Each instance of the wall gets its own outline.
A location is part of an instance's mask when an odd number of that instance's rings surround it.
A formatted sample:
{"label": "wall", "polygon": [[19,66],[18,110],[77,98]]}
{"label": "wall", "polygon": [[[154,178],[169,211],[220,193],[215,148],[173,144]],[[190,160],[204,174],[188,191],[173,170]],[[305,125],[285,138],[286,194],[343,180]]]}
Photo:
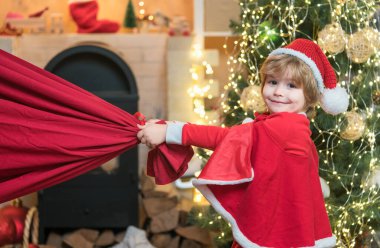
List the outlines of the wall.
{"label": "wall", "polygon": [[[47,6],[50,8],[46,14],[47,18],[52,13],[56,13],[58,12],[63,14],[65,32],[71,33],[72,32],[76,32],[76,27],[70,16],[68,6],[68,0],[0,0],[1,4],[0,13],[0,26],[3,25],[5,16],[9,11],[14,12],[18,12],[24,15],[30,14],[40,10]],[[146,13],[153,13],[159,10],[170,18],[177,15],[185,16],[191,25],[193,21],[193,0],[144,0]],[[127,6],[128,0],[98,0],[99,6],[100,6],[98,16],[99,19],[108,19],[117,21],[121,24],[123,22]],[[133,0],[135,8],[135,12],[137,15],[137,10],[138,0]]]}

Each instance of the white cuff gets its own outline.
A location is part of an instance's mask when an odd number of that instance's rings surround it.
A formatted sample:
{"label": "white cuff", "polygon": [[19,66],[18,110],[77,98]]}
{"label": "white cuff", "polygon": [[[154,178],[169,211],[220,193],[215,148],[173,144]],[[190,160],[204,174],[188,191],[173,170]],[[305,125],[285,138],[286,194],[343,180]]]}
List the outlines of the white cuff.
{"label": "white cuff", "polygon": [[175,144],[182,145],[182,132],[183,126],[187,123],[181,122],[167,122],[166,139],[166,143],[169,144]]}

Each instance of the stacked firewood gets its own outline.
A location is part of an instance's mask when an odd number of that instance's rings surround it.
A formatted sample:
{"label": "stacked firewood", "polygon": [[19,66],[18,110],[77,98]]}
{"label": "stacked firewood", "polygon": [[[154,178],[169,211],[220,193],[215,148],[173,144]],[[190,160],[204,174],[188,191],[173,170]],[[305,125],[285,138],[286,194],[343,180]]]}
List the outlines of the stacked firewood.
{"label": "stacked firewood", "polygon": [[155,185],[152,178],[143,175],[140,180],[141,184],[140,191],[140,225],[141,229],[131,226],[127,228],[127,231],[119,232],[112,230],[99,230],[82,228],[68,233],[60,234],[52,232],[48,235],[47,243],[49,247],[60,248],[100,248],[104,247],[117,248],[209,248],[213,247],[210,236],[208,231],[195,226],[191,226],[187,222],[188,213],[193,204],[189,197],[183,197],[176,189],[173,185],[161,186]]}
{"label": "stacked firewood", "polygon": [[174,193],[165,191],[161,191],[161,187],[156,186],[151,178],[142,175],[141,182],[141,195],[143,208],[142,219],[144,219],[144,227],[147,232],[149,239],[153,246],[160,248],[195,248],[212,247],[210,236],[208,231],[195,226],[189,226],[187,222],[188,211],[191,207],[192,203]]}
{"label": "stacked firewood", "polygon": [[121,232],[116,234],[111,230],[97,231],[99,230],[82,228],[72,232],[66,233],[63,235],[57,234],[59,233],[52,232],[48,235],[47,244],[52,247],[59,248],[63,247],[80,248],[108,247],[123,240],[125,232]]}

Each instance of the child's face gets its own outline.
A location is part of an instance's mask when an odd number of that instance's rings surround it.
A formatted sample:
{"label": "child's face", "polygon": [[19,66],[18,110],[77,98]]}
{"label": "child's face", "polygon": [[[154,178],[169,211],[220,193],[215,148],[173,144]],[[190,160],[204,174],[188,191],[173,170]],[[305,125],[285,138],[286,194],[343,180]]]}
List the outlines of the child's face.
{"label": "child's face", "polygon": [[263,90],[263,97],[266,104],[270,113],[286,112],[297,113],[306,111],[305,104],[305,98],[303,88],[297,86],[290,76],[288,72],[287,72],[282,75],[278,74],[270,75],[267,76]]}

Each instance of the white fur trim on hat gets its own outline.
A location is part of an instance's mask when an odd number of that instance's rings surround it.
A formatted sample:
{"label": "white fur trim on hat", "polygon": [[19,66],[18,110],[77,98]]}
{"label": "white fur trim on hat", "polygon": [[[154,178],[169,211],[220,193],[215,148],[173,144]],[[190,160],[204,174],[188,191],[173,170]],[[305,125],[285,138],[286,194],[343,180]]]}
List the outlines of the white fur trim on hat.
{"label": "white fur trim on hat", "polygon": [[268,55],[273,55],[286,54],[294,56],[300,59],[308,65],[312,71],[313,74],[317,82],[318,90],[322,93],[324,89],[324,85],[322,76],[317,66],[314,61],[303,53],[295,50],[294,49],[284,48],[279,48],[274,50]]}
{"label": "white fur trim on hat", "polygon": [[327,89],[329,88],[324,89],[323,93],[322,93],[320,101],[322,109],[327,113],[334,115],[336,115],[344,112],[347,110],[349,103],[349,97],[345,89],[344,89],[339,86],[337,86],[333,89]]}

